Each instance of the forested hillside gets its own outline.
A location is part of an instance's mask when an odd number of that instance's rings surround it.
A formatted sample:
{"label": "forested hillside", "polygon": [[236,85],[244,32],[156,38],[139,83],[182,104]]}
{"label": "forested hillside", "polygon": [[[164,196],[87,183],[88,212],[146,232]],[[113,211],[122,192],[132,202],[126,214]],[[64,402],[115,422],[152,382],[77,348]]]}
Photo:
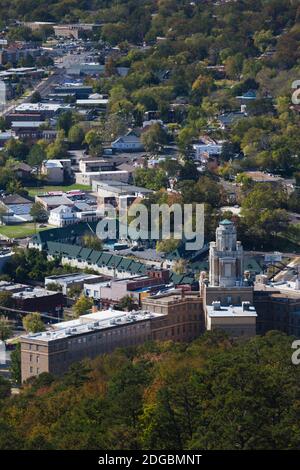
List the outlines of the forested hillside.
{"label": "forested hillside", "polygon": [[117,351],[81,365],[76,364],[64,378],[55,381],[49,374],[42,374],[22,391],[20,396],[0,400],[0,449],[200,449],[297,449],[299,445],[300,368],[291,364],[291,338],[277,332],[270,332],[265,338],[257,337],[243,344],[233,344],[221,334],[207,335],[188,345],[170,344],[147,344],[135,350]]}

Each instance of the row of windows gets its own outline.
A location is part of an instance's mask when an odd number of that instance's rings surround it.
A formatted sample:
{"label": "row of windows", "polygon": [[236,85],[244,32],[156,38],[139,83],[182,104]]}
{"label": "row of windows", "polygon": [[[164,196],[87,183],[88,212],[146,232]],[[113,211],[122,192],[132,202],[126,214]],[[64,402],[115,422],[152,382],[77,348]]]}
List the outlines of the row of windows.
{"label": "row of windows", "polygon": [[78,338],[69,339],[67,343],[66,342],[62,342],[55,344],[51,347],[56,350],[63,349],[68,345],[70,346],[74,344],[80,344],[99,340],[113,336],[117,336],[128,335],[128,333],[136,332],[136,330],[144,330],[147,324],[143,323],[142,324],[132,325],[127,327],[123,327],[118,329],[113,329],[106,332],[94,334],[94,335],[83,336]]}

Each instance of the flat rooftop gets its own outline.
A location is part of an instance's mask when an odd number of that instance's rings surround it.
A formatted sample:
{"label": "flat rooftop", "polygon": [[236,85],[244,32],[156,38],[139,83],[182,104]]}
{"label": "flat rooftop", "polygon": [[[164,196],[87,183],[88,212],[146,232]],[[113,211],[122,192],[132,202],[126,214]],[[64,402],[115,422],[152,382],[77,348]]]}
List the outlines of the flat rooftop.
{"label": "flat rooftop", "polygon": [[97,186],[97,190],[101,189],[113,192],[120,194],[125,194],[129,192],[136,193],[153,193],[153,191],[146,188],[136,186],[121,182],[110,180],[112,181],[99,181],[95,181],[95,185]]}
{"label": "flat rooftop", "polygon": [[69,283],[79,281],[83,281],[91,279],[98,279],[103,276],[99,275],[84,273],[71,273],[73,274],[47,276],[44,280],[49,280],[59,282],[64,282]]}
{"label": "flat rooftop", "polygon": [[28,288],[28,287],[21,291],[22,292],[17,292],[13,294],[13,298],[16,299],[30,299],[53,296],[57,294],[57,292],[56,291],[52,291],[42,288]]}
{"label": "flat rooftop", "polygon": [[147,302],[151,302],[168,305],[169,304],[175,303],[188,300],[193,300],[198,299],[200,302],[201,298],[198,291],[190,291],[186,292],[185,291],[183,295],[181,290],[175,290],[165,293],[151,296],[144,300]]}
{"label": "flat rooftop", "polygon": [[154,318],[162,317],[165,315],[143,311],[124,312],[113,310],[104,310],[82,316],[77,319],[52,325],[52,329],[43,332],[21,336],[21,340],[25,340],[30,342],[39,341],[48,343],[54,341],[66,338],[74,337],[85,334],[110,328],[111,329],[119,326],[136,323]]}
{"label": "flat rooftop", "polygon": [[290,280],[292,281],[283,281],[271,282],[267,284],[259,283],[255,283],[254,288],[255,291],[262,291],[278,293],[278,291],[281,293],[291,296],[295,297],[300,298],[300,283],[297,281]]}
{"label": "flat rooftop", "polygon": [[71,107],[69,105],[54,103],[23,103],[18,106],[15,109],[16,112],[25,111],[29,110],[30,111],[58,111],[59,109],[66,108],[66,109]]}
{"label": "flat rooftop", "polygon": [[256,312],[255,307],[250,305],[247,310],[242,307],[244,306],[222,306],[217,310],[214,309],[214,306],[210,305],[206,306],[208,316],[211,317],[219,317],[221,318],[228,317],[232,318],[237,317],[257,317],[257,313]]}

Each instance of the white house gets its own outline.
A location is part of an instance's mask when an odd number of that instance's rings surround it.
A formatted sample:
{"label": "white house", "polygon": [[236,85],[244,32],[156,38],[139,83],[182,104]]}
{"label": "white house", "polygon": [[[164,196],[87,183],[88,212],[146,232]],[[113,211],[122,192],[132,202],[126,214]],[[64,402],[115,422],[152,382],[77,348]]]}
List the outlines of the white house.
{"label": "white house", "polygon": [[209,144],[203,143],[198,143],[193,145],[193,149],[195,150],[195,154],[196,160],[202,161],[206,154],[210,156],[213,155],[220,155],[222,151],[222,144],[210,143]]}
{"label": "white house", "polygon": [[127,152],[142,151],[144,150],[144,147],[141,141],[140,137],[138,137],[132,130],[128,132],[123,136],[121,136],[114,141],[112,142],[111,146],[114,150]]}
{"label": "white house", "polygon": [[51,225],[58,227],[64,227],[64,226],[76,223],[78,220],[77,216],[75,212],[73,212],[72,208],[67,206],[62,205],[52,210],[51,209],[48,223]]}

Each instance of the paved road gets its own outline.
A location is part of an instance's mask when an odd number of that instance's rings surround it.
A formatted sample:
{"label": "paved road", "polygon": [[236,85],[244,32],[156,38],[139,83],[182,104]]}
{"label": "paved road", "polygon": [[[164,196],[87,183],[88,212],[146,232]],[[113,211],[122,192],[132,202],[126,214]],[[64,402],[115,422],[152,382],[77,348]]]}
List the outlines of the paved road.
{"label": "paved road", "polygon": [[60,82],[63,78],[65,74],[65,69],[55,69],[48,77],[43,79],[31,90],[29,95],[21,97],[19,99],[11,101],[6,105],[5,109],[0,112],[0,116],[4,116],[14,111],[15,108],[21,104],[29,102],[34,92],[38,91],[41,94],[42,98],[46,97],[51,90],[52,86]]}

